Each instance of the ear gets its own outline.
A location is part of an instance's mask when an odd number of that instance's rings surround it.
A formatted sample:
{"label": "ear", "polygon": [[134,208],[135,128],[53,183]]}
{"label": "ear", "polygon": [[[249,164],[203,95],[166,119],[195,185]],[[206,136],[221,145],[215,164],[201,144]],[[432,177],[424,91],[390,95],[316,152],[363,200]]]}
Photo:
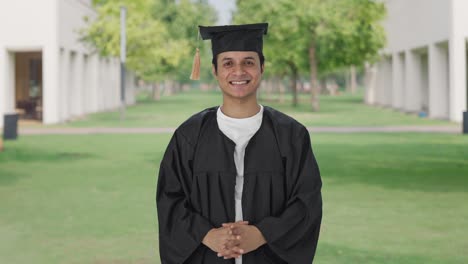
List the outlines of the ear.
{"label": "ear", "polygon": [[212,73],[216,78],[217,74],[216,69],[215,70],[215,66],[216,65],[212,64]]}
{"label": "ear", "polygon": [[264,72],[265,64],[261,65],[261,72],[263,75]]}

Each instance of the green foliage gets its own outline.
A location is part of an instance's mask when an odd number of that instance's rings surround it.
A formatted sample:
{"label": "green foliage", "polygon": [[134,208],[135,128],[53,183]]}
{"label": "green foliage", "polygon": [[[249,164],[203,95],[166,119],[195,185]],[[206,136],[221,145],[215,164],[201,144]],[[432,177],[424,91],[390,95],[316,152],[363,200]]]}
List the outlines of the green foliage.
{"label": "green foliage", "polygon": [[265,3],[259,0],[254,0],[250,1],[237,1],[237,12],[234,17],[235,23],[250,23],[269,22],[269,31],[264,39],[264,54],[266,58],[266,77],[273,75],[283,76],[290,73],[291,69],[305,69],[307,64],[307,56],[303,56],[307,52],[300,43],[304,41],[303,35],[298,25],[298,20],[294,18],[296,13],[292,12],[295,5],[293,1],[274,0],[265,5]]}
{"label": "green foliage", "polygon": [[[198,38],[198,25],[212,25],[216,19],[216,15],[215,11],[207,2],[201,1],[180,0],[180,1],[163,0],[156,3],[152,10],[152,15],[161,19],[167,26],[169,34],[172,39],[185,42],[184,55],[181,60],[177,65],[171,65],[167,71],[172,73],[177,80],[188,83],[191,70],[193,58],[196,48],[199,47],[203,62],[210,61],[211,52],[208,45]],[[209,76],[211,68],[205,67],[202,73],[203,78]]]}
{"label": "green foliage", "polygon": [[127,9],[127,19],[126,23],[127,33],[127,67],[132,70],[143,79],[149,81],[158,81],[168,78],[189,78],[181,76],[189,76],[191,63],[195,49],[197,31],[196,26],[200,23],[210,23],[215,19],[214,10],[204,1],[194,2],[187,0],[178,1],[170,0],[121,0],[117,1],[99,0],[93,0],[94,5],[97,11],[97,18],[89,20],[88,28],[82,30],[83,40],[90,44],[103,56],[120,56],[120,7],[124,5]]}
{"label": "green foliage", "polygon": [[303,73],[307,72],[310,66],[308,50],[312,46],[316,47],[316,52],[319,73],[324,73],[352,65],[361,65],[366,61],[373,60],[386,41],[383,29],[379,23],[385,14],[385,4],[370,0],[300,0],[296,1],[280,0],[271,0],[267,4],[259,0],[237,0],[238,8],[234,20],[238,23],[250,23],[262,21],[269,22],[270,28],[265,44],[265,53],[273,66],[269,69],[276,73],[284,73],[287,65],[292,63]]}
{"label": "green foliage", "polygon": [[385,14],[385,7],[383,3],[378,3],[372,0],[341,0],[339,4],[340,8],[334,8],[330,15],[330,23],[319,26],[316,39],[317,45],[319,69],[322,73],[353,65],[361,66],[367,61],[373,62],[377,57],[378,52],[385,44],[385,33],[383,28],[379,23],[383,18]]}

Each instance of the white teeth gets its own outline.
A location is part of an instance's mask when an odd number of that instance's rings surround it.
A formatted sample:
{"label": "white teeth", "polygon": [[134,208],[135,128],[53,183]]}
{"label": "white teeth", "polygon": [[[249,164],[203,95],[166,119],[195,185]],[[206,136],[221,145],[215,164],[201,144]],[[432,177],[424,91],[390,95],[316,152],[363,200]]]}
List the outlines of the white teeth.
{"label": "white teeth", "polygon": [[235,85],[238,85],[247,84],[247,81],[232,81],[231,83]]}

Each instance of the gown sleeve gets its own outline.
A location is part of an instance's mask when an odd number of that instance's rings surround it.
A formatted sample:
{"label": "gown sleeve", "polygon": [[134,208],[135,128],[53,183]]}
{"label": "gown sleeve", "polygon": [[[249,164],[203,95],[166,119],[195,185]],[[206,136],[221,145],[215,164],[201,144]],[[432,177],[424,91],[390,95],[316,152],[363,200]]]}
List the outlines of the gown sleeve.
{"label": "gown sleeve", "polygon": [[159,227],[159,241],[161,264],[183,263],[196,251],[207,232],[213,228],[209,220],[193,210],[190,205],[189,200],[192,177],[192,169],[190,166],[190,160],[193,154],[193,146],[188,142],[184,136],[176,131],[167,148],[160,166],[156,195],[156,199]]}
{"label": "gown sleeve", "polygon": [[256,225],[262,233],[267,242],[266,249],[278,263],[287,263],[308,264],[312,263],[316,250],[319,234],[322,215],[321,181],[319,169],[311,147],[309,133],[304,127],[299,135],[293,143],[288,154],[286,154],[285,175],[286,179],[287,201],[285,209],[280,215],[267,217],[263,219]]}

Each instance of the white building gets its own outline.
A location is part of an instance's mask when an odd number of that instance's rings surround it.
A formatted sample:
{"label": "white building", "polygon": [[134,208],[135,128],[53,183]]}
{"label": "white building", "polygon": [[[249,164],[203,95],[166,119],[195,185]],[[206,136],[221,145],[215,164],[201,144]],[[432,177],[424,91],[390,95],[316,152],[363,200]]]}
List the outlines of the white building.
{"label": "white building", "polygon": [[462,121],[463,112],[467,110],[467,76],[468,0],[385,0],[388,13],[384,25],[387,35],[388,44],[383,53],[383,58],[377,65],[375,78],[371,78],[366,88],[366,103],[391,107],[406,112],[426,112],[430,118],[445,119],[458,122]]}
{"label": "white building", "polygon": [[[78,31],[85,26],[83,17],[87,16],[93,18],[96,14],[91,5],[91,0],[15,0],[15,1],[0,1],[0,127],[2,127],[4,114],[19,112],[21,118],[37,119],[46,124],[59,123],[89,113],[117,108],[120,104],[120,63],[118,58],[103,58],[93,53],[79,41],[80,36]],[[130,73],[126,74],[126,104],[134,104],[134,76]]]}

